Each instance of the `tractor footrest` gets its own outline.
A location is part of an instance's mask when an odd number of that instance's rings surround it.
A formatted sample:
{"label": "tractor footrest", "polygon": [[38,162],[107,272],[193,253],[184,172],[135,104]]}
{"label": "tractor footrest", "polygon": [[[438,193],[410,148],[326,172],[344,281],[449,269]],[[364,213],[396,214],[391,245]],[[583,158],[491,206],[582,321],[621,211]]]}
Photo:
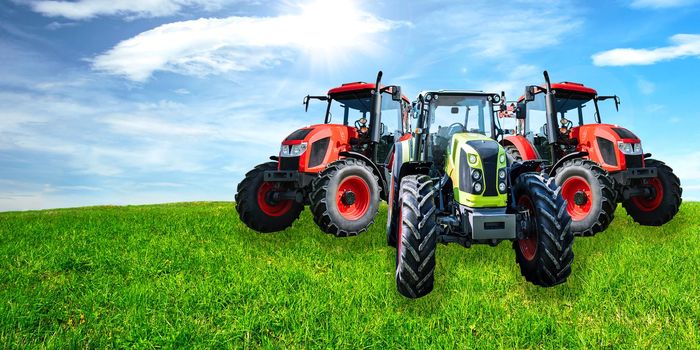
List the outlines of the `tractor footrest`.
{"label": "tractor footrest", "polygon": [[492,213],[482,210],[472,212],[469,216],[472,232],[472,237],[474,240],[497,239],[516,239],[516,214],[506,214],[501,212],[497,213]]}

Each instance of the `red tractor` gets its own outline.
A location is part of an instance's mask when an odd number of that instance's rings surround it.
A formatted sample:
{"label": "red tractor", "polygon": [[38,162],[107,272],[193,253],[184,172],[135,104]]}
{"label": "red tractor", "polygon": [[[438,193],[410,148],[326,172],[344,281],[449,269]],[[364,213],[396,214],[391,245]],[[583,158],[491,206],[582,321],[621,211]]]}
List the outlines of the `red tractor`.
{"label": "red tractor", "polygon": [[275,232],[289,227],[299,216],[305,205],[309,205],[316,223],[323,231],[339,236],[353,236],[367,230],[378,211],[380,199],[386,199],[388,193],[387,180],[394,142],[400,139],[407,131],[409,100],[402,95],[398,86],[380,86],[382,72],[378,73],[376,83],[352,82],[329,90],[326,96],[306,96],[303,101],[307,111],[311,99],[327,102],[324,124],[313,125],[296,130],[284,139],[278,156],[269,157],[272,161],[256,166],[237,187],[236,208],[242,221],[249,227],[260,232]]}
{"label": "red tractor", "polygon": [[[511,157],[515,159],[545,159],[550,162],[543,170],[555,177],[567,202],[567,210],[573,219],[571,227],[574,234],[589,236],[606,229],[612,220],[619,201],[629,214],[640,225],[659,226],[671,220],[680,209],[682,189],[679,180],[670,167],[660,161],[650,158],[652,154],[643,152],[640,138],[626,128],[601,122],[598,101],[613,100],[617,110],[620,102],[618,96],[599,96],[595,90],[578,83],[566,82],[552,84],[545,70],[545,86],[527,86],[525,93],[511,109],[518,121],[518,127],[514,134],[504,137],[502,143]],[[540,128],[532,131],[532,125]]]}

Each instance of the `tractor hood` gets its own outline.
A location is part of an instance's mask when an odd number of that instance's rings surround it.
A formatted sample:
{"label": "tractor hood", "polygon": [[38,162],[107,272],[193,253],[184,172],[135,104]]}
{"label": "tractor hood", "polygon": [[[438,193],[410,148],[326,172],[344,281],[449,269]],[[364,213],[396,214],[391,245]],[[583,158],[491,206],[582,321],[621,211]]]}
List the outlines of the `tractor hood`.
{"label": "tractor hood", "polygon": [[628,168],[639,168],[643,167],[643,153],[641,141],[636,135],[626,128],[617,125],[609,124],[588,124],[572,128],[570,136],[578,141],[577,150],[589,153],[589,158],[601,164],[606,171],[613,172],[624,170]]}
{"label": "tractor hood", "polygon": [[353,127],[337,124],[318,124],[302,128],[293,132],[283,140],[280,150],[279,157],[279,170],[297,170],[301,172],[317,173],[324,169],[328,163],[338,159],[340,152],[351,150],[350,140],[358,138],[357,130]]}
{"label": "tractor hood", "polygon": [[[452,180],[455,198],[460,204],[471,207],[506,207],[507,193],[507,167],[505,149],[496,141],[479,133],[457,133],[452,136],[447,151],[446,171]],[[503,171],[504,178],[499,178],[499,171]],[[499,186],[502,182],[504,190],[500,191]]]}

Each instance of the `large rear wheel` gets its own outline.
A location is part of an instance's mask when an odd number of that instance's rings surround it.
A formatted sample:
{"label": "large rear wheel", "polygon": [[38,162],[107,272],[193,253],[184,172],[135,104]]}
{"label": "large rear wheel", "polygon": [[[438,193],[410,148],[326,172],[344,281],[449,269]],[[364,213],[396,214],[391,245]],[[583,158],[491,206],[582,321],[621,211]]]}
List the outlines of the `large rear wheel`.
{"label": "large rear wheel", "polygon": [[672,169],[660,161],[652,159],[647,159],[644,164],[648,167],[655,167],[657,170],[657,177],[645,180],[644,186],[650,187],[651,191],[651,195],[647,197],[641,196],[633,197],[627,200],[622,203],[628,214],[639,224],[649,226],[660,226],[671,220],[677,213],[682,201],[681,197],[682,191],[679,178],[673,173]]}
{"label": "large rear wheel", "polygon": [[409,298],[418,298],[428,294],[432,291],[434,283],[435,255],[437,243],[437,227],[435,219],[436,208],[433,197],[434,193],[432,181],[427,175],[411,175],[403,178],[400,187],[400,200],[398,217],[401,221],[398,225],[398,242],[396,264],[396,282],[399,293]]}
{"label": "large rear wheel", "polygon": [[513,247],[516,253],[516,261],[520,267],[521,273],[526,280],[536,285],[548,287],[565,282],[571,271],[571,266],[573,259],[573,241],[574,237],[570,229],[571,219],[567,212],[565,204],[560,191],[551,179],[546,180],[542,175],[531,173],[524,173],[517,178],[514,185],[514,199],[517,210],[521,213],[520,226],[524,233],[524,238],[513,241]]}
{"label": "large rear wheel", "polygon": [[328,165],[313,182],[310,199],[312,212],[316,223],[323,231],[339,237],[352,236],[356,235],[367,230],[372,223],[378,211],[380,198],[379,178],[373,173],[372,169],[362,160],[351,158],[343,158]]}
{"label": "large rear wheel", "polygon": [[506,145],[504,148],[506,152],[507,157],[510,158],[511,162],[515,162],[517,161],[519,162],[523,160],[522,156],[519,150],[513,145]]}
{"label": "large rear wheel", "polygon": [[577,158],[565,162],[556,172],[555,178],[557,185],[561,186],[562,195],[567,202],[566,209],[572,219],[571,229],[574,235],[591,236],[606,229],[613,219],[616,206],[616,194],[613,183],[606,171],[595,162],[585,159]]}
{"label": "large rear wheel", "polygon": [[277,162],[268,162],[259,165],[247,173],[243,181],[238,184],[237,191],[235,198],[237,211],[242,222],[252,229],[261,232],[274,232],[283,230],[290,226],[299,216],[304,207],[303,204],[290,200],[273,201],[272,193],[278,189],[279,184],[264,181],[264,172],[277,169]]}

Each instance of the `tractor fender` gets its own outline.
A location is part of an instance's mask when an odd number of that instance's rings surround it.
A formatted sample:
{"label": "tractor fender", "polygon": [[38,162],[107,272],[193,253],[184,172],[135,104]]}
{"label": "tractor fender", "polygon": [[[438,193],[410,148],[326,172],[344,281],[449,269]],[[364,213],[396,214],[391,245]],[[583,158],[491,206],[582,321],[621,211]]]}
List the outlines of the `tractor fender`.
{"label": "tractor fender", "polygon": [[504,138],[501,142],[501,146],[514,146],[522,156],[523,160],[532,160],[541,158],[534,146],[530,143],[528,139],[521,135],[512,135]]}
{"label": "tractor fender", "polygon": [[560,168],[563,163],[569,160],[578,158],[582,158],[586,157],[590,153],[583,151],[581,152],[576,152],[570,153],[566,155],[557,161],[551,168],[548,172],[548,176],[553,177],[555,174],[557,169]]}
{"label": "tractor fender", "polygon": [[370,166],[378,177],[380,181],[379,185],[381,190],[381,198],[385,200],[388,198],[388,189],[386,179],[384,172],[380,170],[376,163],[369,158],[362,154],[356,152],[348,151],[339,152],[339,156],[358,159],[362,160]]}

